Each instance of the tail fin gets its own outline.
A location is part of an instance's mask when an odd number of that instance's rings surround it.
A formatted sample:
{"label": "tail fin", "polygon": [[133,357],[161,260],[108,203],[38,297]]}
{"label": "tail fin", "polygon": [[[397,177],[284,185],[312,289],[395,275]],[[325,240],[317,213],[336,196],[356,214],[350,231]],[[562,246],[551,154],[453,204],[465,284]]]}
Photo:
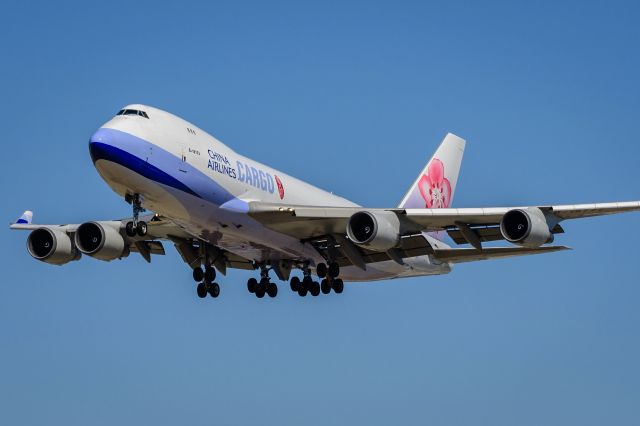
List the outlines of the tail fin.
{"label": "tail fin", "polygon": [[400,208],[446,208],[451,207],[465,147],[466,141],[453,134],[448,133],[432,157],[417,178],[398,206]]}
{"label": "tail fin", "polygon": [[31,211],[26,211],[16,220],[15,224],[25,224],[30,225],[32,222],[33,216],[33,212]]}

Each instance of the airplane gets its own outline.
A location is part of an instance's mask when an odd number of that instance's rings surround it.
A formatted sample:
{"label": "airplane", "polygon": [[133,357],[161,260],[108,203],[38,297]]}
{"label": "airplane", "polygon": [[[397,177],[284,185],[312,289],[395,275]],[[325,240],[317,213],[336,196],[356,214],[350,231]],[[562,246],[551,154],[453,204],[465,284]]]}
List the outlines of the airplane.
{"label": "airplane", "polygon": [[[344,282],[370,281],[419,276],[446,274],[458,263],[553,252],[569,249],[561,245],[552,245],[555,235],[564,233],[561,221],[640,210],[640,201],[591,204],[476,208],[453,208],[452,204],[466,142],[454,134],[448,133],[398,205],[393,208],[367,208],[323,190],[241,155],[198,127],[168,112],[140,103],[124,107],[89,138],[89,152],[95,168],[109,187],[131,205],[132,216],[121,220],[88,221],[81,224],[45,225],[33,223],[33,212],[27,211],[9,228],[31,231],[27,239],[28,253],[37,260],[54,265],[62,265],[86,255],[104,261],[121,259],[136,251],[149,263],[153,256],[166,254],[162,241],[172,243],[190,269],[200,298],[220,296],[220,288],[215,278],[231,268],[259,271],[259,279],[252,277],[247,280],[247,290],[259,298],[277,296],[279,286],[271,279],[270,272],[301,296],[344,292]],[[486,246],[495,241],[507,241],[509,246]]]}

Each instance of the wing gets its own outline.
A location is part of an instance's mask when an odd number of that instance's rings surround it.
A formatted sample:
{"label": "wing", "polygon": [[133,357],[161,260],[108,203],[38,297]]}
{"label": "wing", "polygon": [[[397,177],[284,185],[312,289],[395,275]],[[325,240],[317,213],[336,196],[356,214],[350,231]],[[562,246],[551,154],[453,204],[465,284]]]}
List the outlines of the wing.
{"label": "wing", "polygon": [[334,233],[344,233],[349,219],[354,213],[365,210],[369,212],[392,211],[400,218],[407,233],[417,233],[427,231],[461,231],[460,223],[473,227],[497,227],[506,212],[516,209],[538,208],[542,211],[556,218],[558,222],[564,220],[613,214],[640,210],[640,201],[627,202],[569,205],[480,208],[406,209],[369,209],[358,207],[333,207],[291,206],[253,202],[249,203],[249,214],[264,225],[270,228],[301,239],[307,239]]}
{"label": "wing", "polygon": [[[516,248],[483,248],[482,242],[503,240],[504,236],[500,230],[500,223],[507,212],[514,210],[538,209],[543,214],[552,234],[565,232],[559,223],[564,220],[605,215],[640,210],[640,201],[612,203],[513,207],[441,209],[369,209],[358,207],[323,207],[270,204],[249,202],[249,214],[266,227],[313,243],[319,251],[331,255],[331,250],[335,250],[345,258],[341,263],[352,264],[364,268],[366,263],[390,259],[401,263],[403,258],[426,254],[432,254],[437,258],[455,263],[465,261],[533,254],[566,249],[566,247],[543,247],[534,249]],[[374,252],[355,245],[345,236],[348,223],[352,215],[361,211],[384,214],[394,213],[400,223],[399,228],[402,238],[398,247],[382,252]],[[475,249],[448,249],[438,250],[438,241],[422,236],[422,232],[446,231],[457,244],[471,244]],[[404,244],[408,237],[413,237],[410,251],[405,250]],[[322,243],[328,236],[337,241],[336,245]]]}
{"label": "wing", "polygon": [[[186,263],[193,267],[200,265],[204,251],[201,246],[201,240],[190,234],[167,218],[157,214],[141,216],[140,220],[147,222],[147,234],[143,237],[136,236],[132,237],[127,235],[124,231],[126,224],[133,219],[129,218],[117,220],[96,222],[104,228],[116,231],[112,235],[120,235],[124,242],[124,249],[111,258],[100,258],[104,260],[111,260],[128,256],[129,253],[139,253],[147,262],[151,262],[152,255],[165,255],[163,241],[173,243],[175,247]],[[73,240],[76,232],[81,224],[35,224],[31,223],[32,212],[28,212],[29,216],[28,220],[22,220],[23,216],[15,223],[10,225],[10,229],[35,231],[44,229],[53,234],[54,239],[67,235],[69,240]],[[253,270],[254,266],[252,261],[230,252],[208,245],[206,249],[218,270],[225,274],[227,268],[249,269]],[[37,257],[41,260],[56,264],[61,264],[69,261],[76,260],[81,256],[70,252],[67,256],[62,258],[58,261],[44,257]],[[29,247],[30,254],[34,254]]]}

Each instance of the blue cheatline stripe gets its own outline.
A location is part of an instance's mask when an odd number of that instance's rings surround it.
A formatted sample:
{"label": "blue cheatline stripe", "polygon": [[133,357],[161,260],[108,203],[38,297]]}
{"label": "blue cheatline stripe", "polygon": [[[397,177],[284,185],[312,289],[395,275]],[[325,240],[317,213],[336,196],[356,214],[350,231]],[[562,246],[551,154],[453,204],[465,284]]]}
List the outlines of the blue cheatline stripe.
{"label": "blue cheatline stripe", "polygon": [[[98,160],[98,156],[108,156],[108,158],[100,158],[120,164],[150,179],[196,196],[219,206],[235,198],[232,194],[212,178],[187,162],[183,162],[178,156],[150,142],[123,131],[109,128],[100,128],[90,139],[90,150],[94,163]],[[94,154],[93,144],[101,144],[106,146],[96,145]],[[111,150],[106,147],[115,148]]]}
{"label": "blue cheatline stripe", "polygon": [[91,156],[94,163],[100,160],[107,160],[121,165],[151,180],[177,189],[197,197],[202,198],[190,188],[172,176],[155,166],[123,150],[107,144],[98,142],[90,142],[90,149]]}

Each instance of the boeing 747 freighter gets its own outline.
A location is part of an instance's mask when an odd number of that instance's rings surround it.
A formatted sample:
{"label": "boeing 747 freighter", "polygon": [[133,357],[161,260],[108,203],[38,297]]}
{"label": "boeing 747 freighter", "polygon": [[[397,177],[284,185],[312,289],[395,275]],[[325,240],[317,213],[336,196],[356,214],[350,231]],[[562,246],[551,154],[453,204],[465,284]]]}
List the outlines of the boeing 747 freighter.
{"label": "boeing 747 freighter", "polygon": [[[247,281],[248,291],[259,298],[277,296],[278,288],[272,277],[289,282],[290,289],[302,296],[344,292],[344,281],[368,281],[449,273],[456,263],[551,252],[568,249],[560,245],[552,245],[555,235],[564,232],[561,223],[566,220],[640,210],[640,201],[594,204],[475,208],[453,208],[452,204],[465,146],[465,140],[452,134],[446,136],[397,207],[385,208],[363,207],[241,155],[196,126],[172,114],[149,106],[136,104],[126,106],[91,136],[88,148],[95,168],[110,188],[132,206],[132,217],[123,220],[89,221],[81,224],[41,225],[32,223],[33,213],[26,211],[10,228],[30,231],[27,241],[28,253],[36,259],[56,266],[75,261],[86,255],[104,261],[122,259],[136,251],[150,263],[152,256],[165,254],[163,242],[171,242],[191,270],[199,298],[218,297],[221,289],[216,280],[219,273],[225,275],[228,268],[240,268],[260,273]],[[511,244],[503,247],[491,247],[486,244],[503,240]]]}

